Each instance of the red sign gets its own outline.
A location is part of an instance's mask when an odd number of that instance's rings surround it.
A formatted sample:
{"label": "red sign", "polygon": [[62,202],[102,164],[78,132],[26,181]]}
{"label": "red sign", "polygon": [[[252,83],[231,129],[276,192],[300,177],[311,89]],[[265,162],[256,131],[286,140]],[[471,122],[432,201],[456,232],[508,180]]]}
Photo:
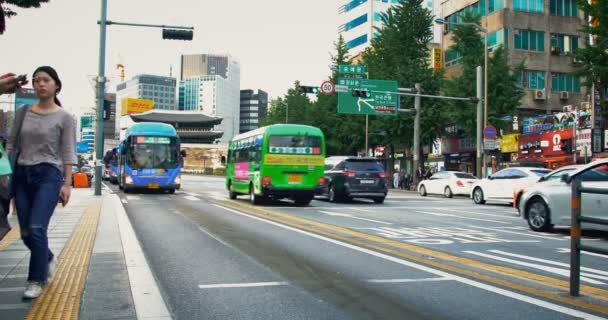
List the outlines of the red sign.
{"label": "red sign", "polygon": [[519,159],[539,159],[544,157],[548,157],[566,155],[562,147],[564,144],[564,140],[572,140],[573,136],[573,128],[551,131],[547,131],[542,133],[528,134],[519,136]]}

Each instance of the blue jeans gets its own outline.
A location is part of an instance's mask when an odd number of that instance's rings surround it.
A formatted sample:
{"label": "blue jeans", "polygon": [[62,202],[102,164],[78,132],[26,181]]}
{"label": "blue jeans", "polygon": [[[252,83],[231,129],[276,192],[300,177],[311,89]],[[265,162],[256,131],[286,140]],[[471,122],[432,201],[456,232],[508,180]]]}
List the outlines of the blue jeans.
{"label": "blue jeans", "polygon": [[28,281],[47,282],[48,274],[48,265],[54,256],[49,247],[47,233],[50,220],[59,200],[59,195],[64,179],[60,170],[53,165],[44,163],[31,166],[18,166],[13,176],[14,196],[21,233],[22,240],[31,252],[29,267]]}

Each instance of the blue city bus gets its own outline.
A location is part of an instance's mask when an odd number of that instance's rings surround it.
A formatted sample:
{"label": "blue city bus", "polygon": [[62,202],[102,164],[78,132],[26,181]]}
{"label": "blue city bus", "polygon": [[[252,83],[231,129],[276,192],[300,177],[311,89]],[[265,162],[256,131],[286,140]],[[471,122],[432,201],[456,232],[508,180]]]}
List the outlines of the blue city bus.
{"label": "blue city bus", "polygon": [[119,187],[127,193],[137,190],[162,190],[173,193],[180,188],[181,182],[182,157],[180,151],[180,141],[175,129],[171,125],[160,123],[149,122],[145,123],[136,123],[126,130],[126,134],[119,147]]}
{"label": "blue city bus", "polygon": [[110,182],[113,184],[118,184],[119,171],[118,152],[119,148],[116,147],[111,150],[112,154],[112,157],[109,164],[110,166]]}

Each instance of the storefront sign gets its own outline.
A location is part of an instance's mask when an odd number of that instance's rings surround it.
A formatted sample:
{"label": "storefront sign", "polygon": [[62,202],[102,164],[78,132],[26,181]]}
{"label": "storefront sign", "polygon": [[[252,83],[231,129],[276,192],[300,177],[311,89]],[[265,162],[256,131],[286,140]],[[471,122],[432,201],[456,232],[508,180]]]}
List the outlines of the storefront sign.
{"label": "storefront sign", "polygon": [[592,130],[590,129],[583,129],[581,130],[577,130],[576,145],[576,150],[580,151],[584,150],[583,146],[591,146],[592,140]]}
{"label": "storefront sign", "polygon": [[541,133],[522,135],[519,136],[519,157],[525,159],[534,159],[546,156],[555,156],[564,155],[565,153],[562,148],[565,140],[572,140],[573,136],[573,129],[566,129],[562,130],[549,131]]}
{"label": "storefront sign", "polygon": [[500,148],[502,153],[511,153],[518,152],[518,142],[519,134],[506,134],[508,135],[503,135],[501,138],[501,143]]}
{"label": "storefront sign", "polygon": [[[525,118],[522,122],[522,130],[523,134],[529,134],[538,133],[546,131],[559,130],[574,127],[574,123],[577,116],[576,111],[566,112],[540,116],[538,117]],[[587,109],[578,111],[578,121],[577,128],[584,129],[591,128],[592,123],[591,120],[591,112]]]}

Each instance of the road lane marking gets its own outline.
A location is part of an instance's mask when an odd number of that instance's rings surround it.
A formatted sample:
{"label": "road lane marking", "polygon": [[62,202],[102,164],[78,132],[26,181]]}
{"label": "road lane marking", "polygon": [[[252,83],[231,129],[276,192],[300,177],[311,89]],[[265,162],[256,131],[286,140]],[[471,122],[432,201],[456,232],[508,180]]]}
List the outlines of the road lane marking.
{"label": "road lane marking", "polygon": [[469,227],[483,230],[500,232],[512,234],[523,235],[529,237],[530,237],[553,240],[561,241],[565,240],[565,239],[557,237],[544,236],[536,234],[530,233],[505,230],[499,227],[494,227],[490,228],[486,227],[482,227],[470,225]]}
{"label": "road lane marking", "polygon": [[0,288],[0,292],[17,292],[25,290],[25,287],[12,287],[8,288]]}
{"label": "road lane marking", "polygon": [[376,220],[363,218],[353,216],[348,214],[338,213],[326,211],[320,211],[318,212],[323,213],[332,216],[345,217],[353,219],[361,220],[371,222],[388,225],[392,225],[392,223]]}
{"label": "road lane marking", "polygon": [[[558,278],[501,265],[489,263],[428,248],[362,232],[347,228],[328,224],[284,213],[266,208],[259,208],[251,205],[230,201],[222,201],[223,205],[239,210],[244,210],[250,214],[269,220],[275,221],[329,237],[338,239],[364,247],[387,253],[426,265],[430,265],[442,270],[446,270],[469,277],[504,286],[554,300],[603,313],[608,315],[608,308],[551,293],[544,290],[537,289],[524,285],[471,271],[443,262],[447,261],[497,274],[533,282],[542,286],[554,288],[566,293],[569,289],[569,282]],[[608,301],[608,290],[582,284],[580,292],[589,295],[596,299]],[[407,250],[416,254],[406,253],[400,250]],[[431,256],[434,260],[426,258]],[[385,247],[389,246],[395,249]]]}
{"label": "road lane marking", "polygon": [[[608,255],[604,255],[591,252],[581,251],[581,254],[589,255],[598,257],[606,259],[608,259]],[[562,253],[570,253],[570,249],[566,248],[559,248],[557,252]]]}
{"label": "road lane marking", "polygon": [[[304,230],[302,229],[311,229],[303,226],[299,226],[301,229],[289,226],[287,222],[280,223],[270,220],[270,217],[260,217],[253,213],[246,213],[213,203],[214,206],[235,214],[268,224],[272,225],[340,246],[364,253],[405,266],[427,272],[442,277],[452,278],[458,282],[524,302],[544,308],[576,317],[580,317],[591,320],[601,320],[603,318],[581,311],[562,306],[549,302],[490,285],[477,281],[459,276],[423,265],[375,251],[362,247]],[[547,293],[539,289],[531,288],[506,281],[482,275],[477,275],[478,278],[484,278],[500,284],[506,285],[514,289],[526,289],[527,292],[541,296],[581,307],[585,307],[596,312],[608,313],[608,309],[582,301],[560,296],[556,294]],[[382,250],[396,254],[399,252],[380,247],[370,246]],[[467,272],[473,276],[477,273]],[[320,229],[315,232],[323,233]],[[329,236],[337,236],[330,233]],[[449,269],[454,267],[446,266]]]}
{"label": "road lane marking", "polygon": [[140,200],[142,199],[138,196],[127,195],[126,198],[129,200]]}
{"label": "road lane marking", "polygon": [[509,222],[501,221],[486,219],[476,218],[466,217],[450,214],[438,213],[434,212],[422,211],[418,211],[418,210],[414,212],[425,214],[437,216],[452,217],[459,218],[457,219],[469,220],[480,221],[496,223],[501,224],[510,224]]}
{"label": "road lane marking", "polygon": [[353,208],[350,210],[366,213],[374,213],[377,211],[363,209],[357,208]]}
{"label": "road lane marking", "polygon": [[508,216],[492,214],[481,213],[477,212],[473,212],[462,210],[451,209],[434,207],[435,208],[430,208],[432,209],[445,211],[461,213],[478,215],[496,217],[507,219],[515,219],[520,220],[521,218],[520,217],[512,216]]}
{"label": "road lane marking", "polygon": [[[570,271],[568,270],[562,269],[541,265],[515,260],[493,255],[487,254],[481,252],[471,251],[463,251],[463,252],[474,255],[486,258],[523,266],[544,271],[550,273],[557,274],[566,277],[570,277]],[[587,277],[581,275],[580,279],[589,283],[599,285],[604,285],[605,283],[591,279]]]}
{"label": "road lane marking", "polygon": [[423,282],[427,282],[448,281],[454,281],[455,279],[451,277],[437,277],[433,278],[429,278],[411,279],[373,279],[365,280],[366,282],[373,283],[402,283]]}
{"label": "road lane marking", "polygon": [[199,201],[200,199],[194,196],[184,196],[184,200],[185,199],[192,201]]}
{"label": "road lane marking", "polygon": [[[570,265],[566,263],[562,263],[550,260],[523,255],[506,252],[499,250],[489,250],[489,252],[500,254],[517,258],[529,260],[559,266],[563,267],[570,268]],[[608,272],[591,268],[581,267],[581,270],[598,274],[608,276]],[[608,278],[603,278],[604,280],[608,280]]]}
{"label": "road lane marking", "polygon": [[122,203],[127,204],[128,204],[128,201],[126,199],[122,198],[121,201]]}
{"label": "road lane marking", "polygon": [[30,304],[28,303],[18,303],[16,304],[0,304],[0,310],[9,310],[26,309],[26,310],[30,308]]}
{"label": "road lane marking", "polygon": [[27,278],[28,276],[28,274],[15,274],[11,275],[7,275],[3,278],[6,279],[12,279]]}
{"label": "road lane marking", "polygon": [[289,284],[286,282],[258,282],[254,283],[232,283],[224,284],[202,285],[197,286],[201,289],[206,289],[227,288],[244,288],[261,287],[280,286],[284,286]]}

